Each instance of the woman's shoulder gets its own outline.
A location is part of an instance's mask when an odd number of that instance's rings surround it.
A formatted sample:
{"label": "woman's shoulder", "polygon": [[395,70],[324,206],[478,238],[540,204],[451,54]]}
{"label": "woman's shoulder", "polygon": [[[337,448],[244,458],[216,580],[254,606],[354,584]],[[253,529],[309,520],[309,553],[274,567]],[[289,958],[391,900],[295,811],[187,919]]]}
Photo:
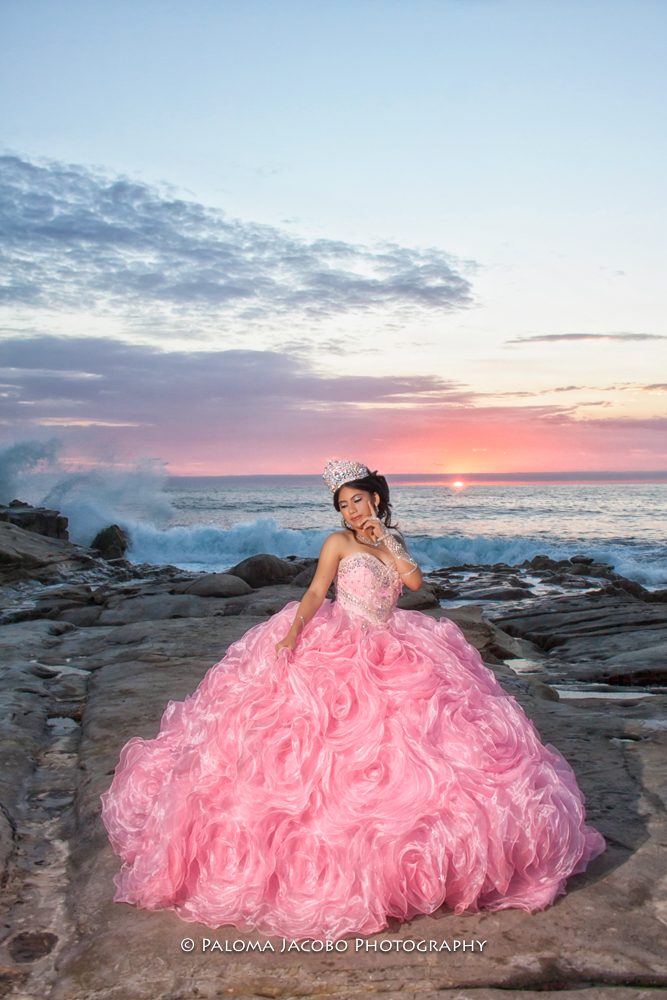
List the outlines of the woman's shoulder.
{"label": "woman's shoulder", "polygon": [[323,547],[324,548],[342,547],[349,543],[349,533],[344,530],[338,530],[328,535],[324,542]]}
{"label": "woman's shoulder", "polygon": [[331,533],[325,540],[322,546],[321,554],[333,554],[342,555],[347,552],[350,544],[349,532],[343,530],[339,530]]}

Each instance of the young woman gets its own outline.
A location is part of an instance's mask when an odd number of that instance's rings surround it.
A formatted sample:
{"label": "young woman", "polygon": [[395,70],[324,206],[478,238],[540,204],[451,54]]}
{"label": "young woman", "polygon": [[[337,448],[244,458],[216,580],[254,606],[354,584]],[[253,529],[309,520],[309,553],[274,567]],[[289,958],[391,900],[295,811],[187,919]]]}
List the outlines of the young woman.
{"label": "young woman", "polygon": [[[293,603],[230,646],[223,660],[209,671],[193,696],[182,703],[169,702],[156,740],[131,739],[123,750],[111,788],[103,796],[103,818],[115,850],[123,858],[115,899],[151,909],[172,908],[182,919],[298,938],[337,938],[352,932],[370,934],[386,928],[388,915],[403,920],[447,906],[457,912],[518,907],[531,911],[544,908],[565,890],[565,880],[605,849],[603,837],[585,824],[583,800],[571,768],[554,747],[542,745],[532,724],[451,621],[395,609],[403,585],[418,590],[422,574],[399,537],[393,533],[387,481],[357,462],[329,462],[323,474],[345,526],[325,541],[313,582],[297,608]],[[336,601],[325,599],[335,577]]]}

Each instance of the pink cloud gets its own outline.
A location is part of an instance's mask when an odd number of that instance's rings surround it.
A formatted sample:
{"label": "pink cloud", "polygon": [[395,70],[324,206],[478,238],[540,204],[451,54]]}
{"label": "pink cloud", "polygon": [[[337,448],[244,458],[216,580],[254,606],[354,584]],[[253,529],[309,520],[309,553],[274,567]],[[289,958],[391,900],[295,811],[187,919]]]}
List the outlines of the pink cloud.
{"label": "pink cloud", "polygon": [[[106,340],[39,338],[4,343],[6,365],[15,372],[9,397],[4,400],[5,440],[59,433],[70,457],[87,462],[111,455],[124,462],[148,455],[166,460],[173,474],[312,473],[331,455],[354,456],[375,467],[394,472],[450,472],[652,470],[667,468],[667,418],[578,417],[572,409],[555,405],[485,405],[486,398],[464,386],[432,376],[390,377],[363,376],[323,377],[309,368],[306,362],[274,352],[165,352]],[[96,378],[72,378],[77,370],[95,374]]]}

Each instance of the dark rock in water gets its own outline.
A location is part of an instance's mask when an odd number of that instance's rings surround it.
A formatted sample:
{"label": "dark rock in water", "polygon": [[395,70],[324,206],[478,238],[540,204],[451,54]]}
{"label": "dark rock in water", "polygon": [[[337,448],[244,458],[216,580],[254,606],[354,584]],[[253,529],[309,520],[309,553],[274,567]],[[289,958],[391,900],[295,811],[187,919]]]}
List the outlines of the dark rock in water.
{"label": "dark rock in water", "polygon": [[588,576],[592,575],[592,562],[590,563],[573,563],[568,571],[570,575]]}
{"label": "dark rock in water", "polygon": [[118,525],[112,524],[98,533],[91,543],[91,547],[99,552],[102,558],[107,561],[119,559],[123,557],[127,549],[128,544],[128,540],[125,534]]}
{"label": "dark rock in water", "polygon": [[[603,564],[593,564],[584,566],[585,572],[582,574],[590,578],[610,578],[614,576],[613,567]],[[574,568],[573,570],[570,572],[574,572]]]}
{"label": "dark rock in water", "polygon": [[253,591],[251,586],[239,577],[228,573],[212,573],[201,577],[196,580],[177,585],[174,589],[174,593],[190,594],[201,597],[217,597],[221,598],[236,597],[251,594]]}
{"label": "dark rock in water", "polygon": [[529,567],[535,570],[558,569],[559,564],[546,555],[537,555],[530,561],[526,560],[522,565],[525,567]]}
{"label": "dark rock in water", "polygon": [[639,600],[650,602],[652,596],[650,592],[637,582],[626,579],[616,574],[612,574],[613,583],[602,589],[600,593],[616,594],[623,591],[631,595]]}
{"label": "dark rock in water", "polygon": [[35,508],[28,504],[18,500],[13,500],[8,506],[0,505],[0,521],[10,523],[25,530],[48,537],[66,541],[69,540],[68,527],[68,518],[61,515],[59,511],[42,508]]}
{"label": "dark rock in water", "polygon": [[244,580],[251,588],[256,589],[274,584],[291,583],[297,575],[301,572],[302,566],[287,561],[270,554],[259,554],[249,557],[230,569],[228,573]]}
{"label": "dark rock in water", "polygon": [[545,555],[541,554],[536,556],[531,560],[526,560],[521,564],[522,568],[526,568],[535,571],[557,570],[566,568],[569,571],[572,565],[570,559],[555,560]]}
{"label": "dark rock in water", "polygon": [[582,555],[573,555],[569,561],[573,564],[593,565],[595,559]]}

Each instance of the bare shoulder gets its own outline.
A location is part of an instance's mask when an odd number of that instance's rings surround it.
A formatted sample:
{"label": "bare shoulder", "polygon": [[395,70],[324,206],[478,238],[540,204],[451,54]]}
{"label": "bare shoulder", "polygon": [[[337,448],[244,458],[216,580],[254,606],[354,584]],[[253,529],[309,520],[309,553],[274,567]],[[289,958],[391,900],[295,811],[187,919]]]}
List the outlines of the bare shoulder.
{"label": "bare shoulder", "polygon": [[322,547],[320,555],[329,555],[342,554],[346,549],[349,543],[347,532],[343,530],[334,532],[327,537]]}

